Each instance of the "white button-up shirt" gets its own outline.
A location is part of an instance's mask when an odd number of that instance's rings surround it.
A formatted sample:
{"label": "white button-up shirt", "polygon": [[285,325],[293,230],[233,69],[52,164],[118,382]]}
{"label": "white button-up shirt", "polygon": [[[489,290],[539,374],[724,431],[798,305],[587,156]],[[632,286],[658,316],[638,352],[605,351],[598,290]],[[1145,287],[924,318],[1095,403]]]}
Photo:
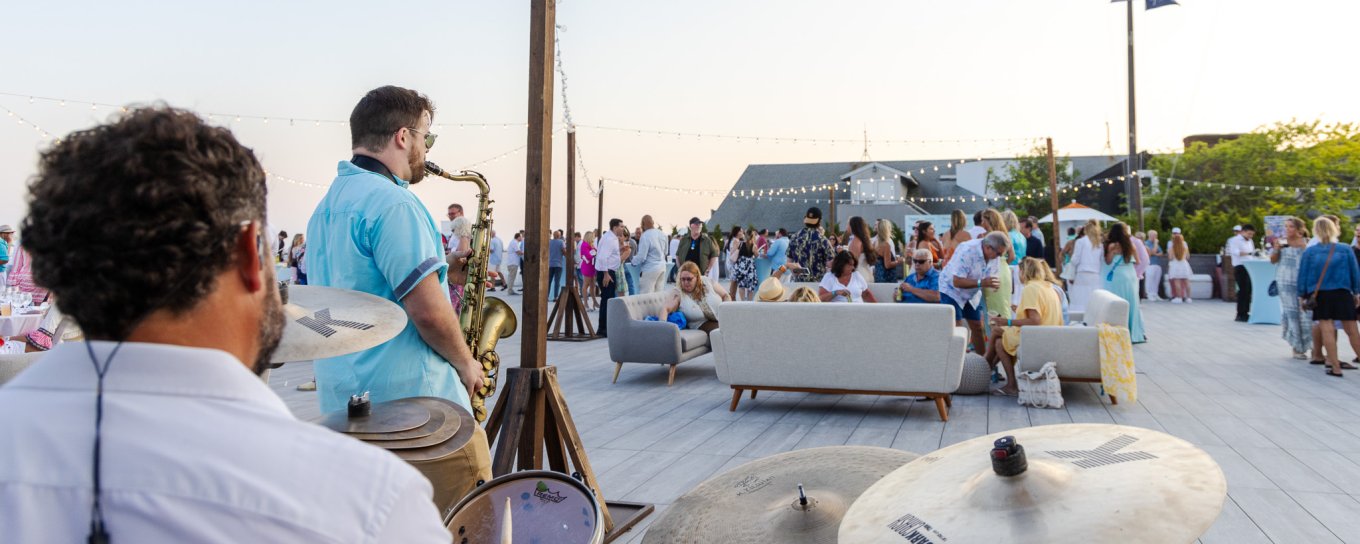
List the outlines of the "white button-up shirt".
{"label": "white button-up shirt", "polygon": [[597,270],[602,271],[617,271],[621,263],[621,249],[619,240],[615,234],[611,231],[606,231],[600,238],[598,244],[598,251],[594,265]]}
{"label": "white button-up shirt", "polygon": [[1243,262],[1258,260],[1255,256],[1255,249],[1253,241],[1245,238],[1239,234],[1232,237],[1227,241],[1227,250],[1232,259],[1233,264],[1237,265]]}
{"label": "white button-up shirt", "polygon": [[[126,342],[111,362],[105,380],[102,438],[102,504],[107,531],[114,543],[254,543],[277,542],[340,543],[448,543],[451,539],[433,503],[431,483],[415,469],[388,452],[296,418],[264,383],[231,354],[215,350]],[[84,542],[90,529],[96,376],[84,342],[61,344],[0,389],[0,542]],[[101,365],[115,344],[96,341],[92,346]]]}

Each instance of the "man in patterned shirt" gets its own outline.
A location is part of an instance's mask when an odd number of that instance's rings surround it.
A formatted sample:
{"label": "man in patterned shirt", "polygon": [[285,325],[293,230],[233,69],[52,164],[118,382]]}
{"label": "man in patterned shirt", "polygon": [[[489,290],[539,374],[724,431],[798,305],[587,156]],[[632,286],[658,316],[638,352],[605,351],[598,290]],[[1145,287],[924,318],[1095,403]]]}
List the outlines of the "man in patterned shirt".
{"label": "man in patterned shirt", "polygon": [[814,206],[807,210],[804,220],[804,228],[790,237],[789,248],[789,254],[790,264],[796,263],[801,270],[799,274],[800,281],[809,282],[819,282],[825,273],[828,263],[833,256],[830,246],[818,230],[822,216],[820,208]]}
{"label": "man in patterned shirt", "polygon": [[959,245],[949,262],[940,273],[939,288],[942,302],[952,305],[955,309],[956,325],[961,325],[966,321],[970,331],[974,352],[985,353],[982,331],[982,322],[978,303],[974,301],[982,288],[998,288],[1000,284],[997,275],[1000,265],[996,259],[1005,253],[1011,242],[1007,234],[995,231],[980,239],[970,240]]}

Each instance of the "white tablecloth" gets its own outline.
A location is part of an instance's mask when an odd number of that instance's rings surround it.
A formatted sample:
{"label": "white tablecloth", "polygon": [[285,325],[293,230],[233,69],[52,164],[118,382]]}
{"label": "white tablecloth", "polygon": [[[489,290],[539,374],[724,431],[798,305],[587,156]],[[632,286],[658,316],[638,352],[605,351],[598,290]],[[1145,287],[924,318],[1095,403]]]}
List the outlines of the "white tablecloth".
{"label": "white tablecloth", "polygon": [[42,317],[41,312],[29,315],[15,315],[0,317],[0,336],[10,337],[15,336],[24,335],[37,329],[41,321]]}

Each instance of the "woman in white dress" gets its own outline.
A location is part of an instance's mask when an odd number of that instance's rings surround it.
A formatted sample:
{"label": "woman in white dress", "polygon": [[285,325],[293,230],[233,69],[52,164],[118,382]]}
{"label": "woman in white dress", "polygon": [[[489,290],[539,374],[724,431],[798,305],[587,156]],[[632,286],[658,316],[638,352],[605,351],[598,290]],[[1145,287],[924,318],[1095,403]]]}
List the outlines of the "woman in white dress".
{"label": "woman in white dress", "polygon": [[863,277],[856,268],[854,258],[847,250],[836,255],[829,270],[822,279],[819,285],[819,297],[822,302],[877,302]]}
{"label": "woman in white dress", "polygon": [[1101,244],[1104,236],[1100,222],[1091,219],[1084,227],[1084,237],[1075,242],[1070,266],[1074,268],[1076,274],[1068,293],[1070,300],[1070,311],[1084,313],[1086,304],[1091,293],[1102,286],[1103,280],[1100,275],[1104,262],[1104,250]]}
{"label": "woman in white dress", "polygon": [[878,254],[875,248],[866,223],[862,217],[856,216],[850,218],[848,223],[851,236],[848,245],[848,250],[855,260],[855,271],[860,274],[866,285],[874,281],[874,263],[878,261]]}
{"label": "woman in white dress", "polygon": [[[1172,229],[1172,239],[1169,245],[1168,253],[1168,265],[1167,276],[1171,289],[1172,303],[1191,303],[1189,281],[1193,275],[1193,271],[1188,261],[1189,251],[1179,227]],[[1294,274],[1297,275],[1297,264],[1294,264]]]}

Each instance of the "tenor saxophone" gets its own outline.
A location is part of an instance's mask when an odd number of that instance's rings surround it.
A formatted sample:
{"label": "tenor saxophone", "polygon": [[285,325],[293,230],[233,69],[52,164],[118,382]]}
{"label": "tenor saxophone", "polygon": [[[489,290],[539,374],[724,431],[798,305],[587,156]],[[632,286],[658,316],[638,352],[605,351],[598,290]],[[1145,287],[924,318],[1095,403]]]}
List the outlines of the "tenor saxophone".
{"label": "tenor saxophone", "polygon": [[475,183],[478,189],[478,211],[471,230],[471,253],[467,259],[467,276],[459,321],[460,329],[474,357],[482,367],[484,384],[470,399],[475,418],[479,423],[486,419],[485,399],[495,393],[500,359],[495,350],[498,340],[513,335],[517,327],[517,319],[511,307],[500,299],[485,297],[490,247],[489,241],[492,222],[491,206],[494,201],[489,198],[489,184],[479,172],[467,171],[451,174],[432,162],[426,161],[425,168],[428,173],[454,181]]}

